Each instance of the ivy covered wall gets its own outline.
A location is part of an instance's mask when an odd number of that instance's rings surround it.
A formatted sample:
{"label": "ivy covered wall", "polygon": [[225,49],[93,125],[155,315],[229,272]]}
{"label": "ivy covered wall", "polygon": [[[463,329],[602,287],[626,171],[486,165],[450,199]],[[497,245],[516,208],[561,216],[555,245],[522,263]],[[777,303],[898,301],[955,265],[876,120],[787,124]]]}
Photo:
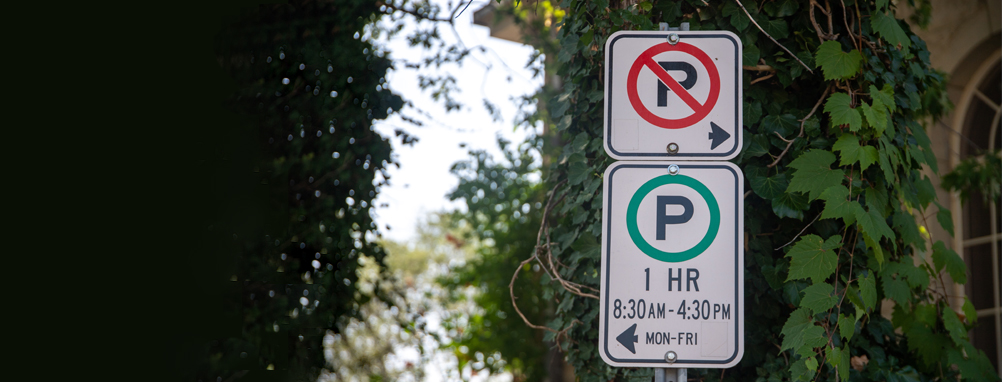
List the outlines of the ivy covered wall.
{"label": "ivy covered wall", "polygon": [[[549,107],[556,131],[565,143],[546,180],[559,205],[541,243],[563,262],[560,277],[597,290],[601,233],[601,174],[612,161],[602,147],[603,70],[605,38],[618,30],[656,30],[660,21],[675,26],[688,21],[691,30],[730,30],[741,37],[744,48],[744,148],[735,161],[745,172],[746,282],[746,321],[745,356],[736,368],[689,371],[703,380],[926,380],[957,379],[978,381],[998,379],[985,355],[971,346],[967,334],[976,317],[968,300],[956,311],[948,303],[949,280],[965,282],[965,264],[946,244],[951,238],[930,236],[928,227],[938,223],[949,233],[953,225],[946,208],[940,208],[932,182],[921,170],[939,171],[923,122],[945,113],[944,77],[930,66],[928,49],[904,21],[894,18],[894,5],[886,1],[735,1],[623,2],[566,0],[559,5],[567,12],[557,33],[560,47],[556,58],[564,87]],[[581,381],[650,379],[652,369],[609,368],[597,355],[599,301],[578,289],[562,289],[547,339],[557,339]],[[927,11],[916,12],[918,24],[928,20]],[[890,320],[879,314],[884,305],[892,312]]]}

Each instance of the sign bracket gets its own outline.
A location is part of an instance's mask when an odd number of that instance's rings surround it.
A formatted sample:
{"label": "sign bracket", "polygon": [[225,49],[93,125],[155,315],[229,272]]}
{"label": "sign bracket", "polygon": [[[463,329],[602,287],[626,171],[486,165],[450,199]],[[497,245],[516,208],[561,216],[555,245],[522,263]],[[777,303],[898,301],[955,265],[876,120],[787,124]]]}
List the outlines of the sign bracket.
{"label": "sign bracket", "polygon": [[679,27],[669,27],[669,24],[665,22],[661,22],[659,25],[659,31],[689,31],[689,22],[682,22]]}
{"label": "sign bracket", "polygon": [[655,368],[654,379],[655,382],[687,382],[687,369],[683,368]]}

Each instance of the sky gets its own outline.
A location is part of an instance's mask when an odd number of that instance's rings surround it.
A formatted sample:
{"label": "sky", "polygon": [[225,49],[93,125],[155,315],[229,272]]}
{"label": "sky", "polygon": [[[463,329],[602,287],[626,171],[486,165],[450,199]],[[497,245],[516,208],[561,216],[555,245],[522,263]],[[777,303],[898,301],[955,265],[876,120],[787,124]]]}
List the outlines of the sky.
{"label": "sky", "polygon": [[[470,5],[455,21],[455,32],[448,26],[440,26],[441,35],[446,44],[460,42],[467,48],[486,47],[487,53],[473,53],[460,65],[443,65],[438,73],[429,69],[411,69],[399,64],[386,75],[390,90],[414,104],[385,120],[375,122],[375,130],[392,141],[394,159],[401,165],[389,167],[389,186],[382,187],[372,205],[376,206],[374,217],[384,238],[403,243],[417,239],[416,228],[430,213],[465,208],[462,203],[449,201],[447,196],[458,184],[458,179],[448,171],[454,163],[468,159],[470,150],[485,150],[497,159],[502,155],[496,144],[498,135],[512,142],[522,142],[532,132],[525,127],[515,128],[516,107],[513,99],[535,92],[543,83],[543,78],[532,78],[532,73],[525,68],[533,51],[532,47],[491,37],[488,28],[472,24],[473,14],[489,0],[479,0]],[[433,100],[429,92],[422,91],[418,85],[420,75],[432,76],[446,72],[454,76],[459,91],[453,96],[465,105],[460,111],[446,112],[443,104]],[[417,61],[432,53],[422,48],[411,48],[405,38],[413,26],[409,26],[389,41],[383,36],[380,42],[391,58]],[[426,381],[450,380],[457,367],[454,355],[446,352],[435,352],[430,363],[425,366]],[[391,367],[399,367],[406,361],[416,362],[419,357],[415,348],[398,348],[388,360]],[[470,381],[496,380],[501,381],[512,379],[506,374],[486,378],[486,374],[474,375],[467,366],[460,372]],[[419,139],[414,145],[404,145],[394,134],[398,128]],[[429,330],[442,331],[439,312],[428,312]],[[484,105],[485,98],[499,108],[501,118],[496,122]],[[423,126],[416,126],[401,119],[401,115],[421,120]]]}
{"label": "sky", "polygon": [[[460,92],[454,96],[465,104],[461,111],[446,112],[442,103],[434,101],[429,92],[422,91],[418,85],[419,74],[434,75],[435,71],[410,69],[398,64],[387,76],[390,89],[413,103],[413,107],[375,124],[375,130],[386,137],[392,137],[394,157],[401,167],[390,166],[390,185],[382,188],[374,202],[376,222],[385,238],[400,242],[415,238],[417,225],[432,212],[462,208],[461,203],[448,201],[447,194],[458,185],[458,179],[448,171],[454,163],[468,158],[468,150],[485,149],[497,158],[502,155],[495,142],[499,134],[512,142],[522,142],[529,133],[525,127],[513,128],[517,111],[512,98],[532,93],[542,85],[542,77],[532,78],[532,73],[525,67],[534,49],[525,45],[490,37],[488,28],[472,24],[474,11],[486,4],[487,0],[474,1],[456,20],[455,33],[447,26],[440,27],[441,35],[447,43],[460,41],[468,48],[480,46],[488,48],[488,53],[474,53],[461,65],[443,65],[441,70],[455,75]],[[393,59],[404,58],[415,61],[431,53],[423,49],[410,47],[406,40],[406,29],[387,42],[384,36],[381,43]],[[403,145],[394,133],[396,129],[402,129],[420,140],[411,146]],[[484,106],[483,98],[500,107],[502,119],[495,122]],[[410,117],[422,117],[415,108],[429,113],[421,119],[424,125],[419,127],[401,119],[401,114]]]}

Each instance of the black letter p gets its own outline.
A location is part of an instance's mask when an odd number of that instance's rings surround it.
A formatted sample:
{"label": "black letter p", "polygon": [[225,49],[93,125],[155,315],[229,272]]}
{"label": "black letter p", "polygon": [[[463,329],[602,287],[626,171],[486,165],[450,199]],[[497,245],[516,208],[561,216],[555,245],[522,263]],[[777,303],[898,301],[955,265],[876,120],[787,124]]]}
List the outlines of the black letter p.
{"label": "black letter p", "polygon": [[[688,222],[691,218],[693,214],[693,206],[691,202],[688,198],[681,196],[657,196],[657,223],[656,240],[665,240],[666,225],[671,224],[682,224]],[[680,215],[666,215],[666,205],[674,205],[681,205],[685,211]]]}

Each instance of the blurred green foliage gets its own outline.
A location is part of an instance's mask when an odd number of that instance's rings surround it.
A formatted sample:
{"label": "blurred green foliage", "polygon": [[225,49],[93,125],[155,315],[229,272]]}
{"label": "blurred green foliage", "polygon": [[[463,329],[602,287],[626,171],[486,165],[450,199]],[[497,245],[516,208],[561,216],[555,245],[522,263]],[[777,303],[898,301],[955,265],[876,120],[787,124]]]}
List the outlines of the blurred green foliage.
{"label": "blurred green foliage", "polygon": [[227,329],[210,334],[210,342],[197,348],[202,361],[193,377],[205,380],[235,376],[239,370],[275,369],[295,380],[314,380],[325,365],[322,342],[326,329],[337,330],[339,321],[357,315],[367,296],[357,293],[359,258],[365,256],[381,264],[384,253],[374,241],[378,235],[370,213],[373,199],[388,177],[381,173],[392,164],[389,141],[372,130],[372,123],[401,108],[403,100],[386,89],[385,75],[392,62],[384,53],[361,38],[365,26],[380,14],[371,1],[322,0],[232,8],[221,11],[221,26],[214,38],[214,56],[230,86],[224,105],[228,120],[211,133],[199,143],[210,156],[198,160],[211,173],[210,182],[204,185],[204,197],[212,207],[201,233],[211,248],[224,276],[222,317],[206,318]]}
{"label": "blurred green foliage", "polygon": [[1002,193],[1002,151],[997,149],[992,152],[986,152],[982,155],[969,157],[961,161],[948,173],[943,176],[942,181],[943,188],[960,193],[961,199],[965,203],[973,194],[980,194],[985,202],[998,199]]}
{"label": "blurred green foliage", "polygon": [[470,151],[470,159],[453,165],[452,171],[459,179],[459,185],[450,195],[450,199],[465,201],[467,211],[453,211],[451,221],[466,225],[471,229],[456,232],[464,235],[457,238],[460,242],[475,242],[474,255],[466,264],[451,269],[451,274],[439,278],[439,282],[451,291],[451,299],[462,300],[465,287],[472,286],[476,291],[472,301],[482,310],[468,317],[455,317],[442,325],[458,331],[450,345],[460,362],[460,368],[469,363],[474,369],[493,373],[510,372],[515,381],[538,381],[547,378],[547,353],[555,344],[543,340],[542,333],[526,325],[513,306],[509,286],[516,271],[520,275],[513,287],[521,311],[530,322],[542,326],[552,313],[553,288],[549,284],[549,278],[536,263],[520,264],[534,253],[545,194],[538,180],[538,160],[533,157],[542,141],[537,138],[517,145],[498,139],[504,158],[497,161],[484,151]]}

